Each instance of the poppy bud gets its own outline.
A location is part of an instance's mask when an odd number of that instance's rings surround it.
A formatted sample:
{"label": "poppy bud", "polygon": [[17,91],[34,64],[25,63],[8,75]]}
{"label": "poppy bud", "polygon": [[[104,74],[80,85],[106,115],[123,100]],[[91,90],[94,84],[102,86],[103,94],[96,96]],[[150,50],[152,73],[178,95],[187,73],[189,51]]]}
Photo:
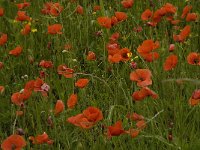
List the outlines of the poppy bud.
{"label": "poppy bud", "polygon": [[25,106],[23,102],[20,104],[21,109],[22,108],[26,107]]}
{"label": "poppy bud", "polygon": [[135,27],[134,26],[133,31],[137,32],[137,33],[142,31],[143,30],[141,26],[137,26],[139,27]]}
{"label": "poppy bud", "polygon": [[53,127],[53,123],[52,118],[51,116],[48,116],[47,122],[49,126]]}
{"label": "poppy bud", "polygon": [[96,60],[96,56],[94,52],[90,51],[89,50],[87,57],[88,62],[89,61]]}
{"label": "poppy bud", "polygon": [[3,62],[0,62],[0,71],[4,66]]}
{"label": "poppy bud", "polygon": [[44,71],[40,71],[39,75],[40,73],[40,78],[44,78],[46,74],[45,73]]}
{"label": "poppy bud", "polygon": [[173,138],[172,134],[168,134],[168,140],[171,141],[173,140]]}
{"label": "poppy bud", "polygon": [[98,37],[102,36],[102,31],[99,31],[95,32],[95,35]]}
{"label": "poppy bud", "polygon": [[4,8],[1,8],[0,6],[0,16],[1,18],[4,14]]}
{"label": "poppy bud", "polygon": [[28,58],[29,61],[32,65],[34,61],[34,58],[33,57],[29,55]]}
{"label": "poppy bud", "polygon": [[20,111],[16,111],[16,116],[21,116],[25,113],[24,112],[19,110]]}
{"label": "poppy bud", "polygon": [[83,15],[84,14],[84,10],[82,6],[78,5],[76,9],[76,12],[79,14]]}
{"label": "poppy bud", "polygon": [[51,47],[52,43],[50,42],[48,42],[47,47],[49,50]]}
{"label": "poppy bud", "polygon": [[170,52],[174,51],[175,47],[175,45],[174,44],[170,44],[169,49]]}
{"label": "poppy bud", "polygon": [[130,65],[132,69],[136,69],[137,67],[137,63],[135,62],[131,62]]}
{"label": "poppy bud", "polygon": [[3,94],[4,90],[5,92],[5,87],[4,86],[0,86],[0,94]]}
{"label": "poppy bud", "polygon": [[22,128],[18,128],[17,130],[17,134],[20,135],[25,135],[25,133]]}

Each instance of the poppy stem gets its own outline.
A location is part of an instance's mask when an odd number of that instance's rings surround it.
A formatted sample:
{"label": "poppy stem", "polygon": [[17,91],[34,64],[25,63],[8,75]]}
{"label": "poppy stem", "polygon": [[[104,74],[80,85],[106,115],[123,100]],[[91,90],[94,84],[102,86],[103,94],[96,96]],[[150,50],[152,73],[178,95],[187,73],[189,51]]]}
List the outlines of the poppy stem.
{"label": "poppy stem", "polygon": [[109,113],[107,119],[110,120],[111,120],[112,114],[113,111],[115,107],[119,107],[121,109],[127,110],[124,106],[120,105],[112,105],[109,110]]}
{"label": "poppy stem", "polygon": [[11,133],[15,134],[15,128],[18,116],[16,115],[15,119],[13,123],[13,132]]}
{"label": "poppy stem", "polygon": [[182,83],[186,81],[191,82],[197,85],[200,85],[200,80],[188,78],[180,78],[178,79],[168,79],[162,80],[162,83],[169,82],[174,82],[174,81],[178,83]]}
{"label": "poppy stem", "polygon": [[149,123],[150,122],[157,117],[160,113],[164,112],[164,109],[162,109],[162,110],[155,114],[151,119],[146,119],[149,120],[145,123]]}

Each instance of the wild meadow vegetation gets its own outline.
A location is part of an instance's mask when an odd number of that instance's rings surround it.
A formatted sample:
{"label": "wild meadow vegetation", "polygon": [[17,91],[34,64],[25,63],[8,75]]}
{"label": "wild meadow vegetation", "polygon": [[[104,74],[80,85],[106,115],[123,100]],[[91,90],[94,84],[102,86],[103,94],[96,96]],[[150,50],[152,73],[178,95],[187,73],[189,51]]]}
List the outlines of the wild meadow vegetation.
{"label": "wild meadow vegetation", "polygon": [[16,150],[25,149],[40,150],[97,149],[117,149],[160,150],[167,149],[195,150],[200,148],[200,35],[200,24],[199,20],[200,6],[200,0],[62,0],[0,0],[0,142],[2,150]]}

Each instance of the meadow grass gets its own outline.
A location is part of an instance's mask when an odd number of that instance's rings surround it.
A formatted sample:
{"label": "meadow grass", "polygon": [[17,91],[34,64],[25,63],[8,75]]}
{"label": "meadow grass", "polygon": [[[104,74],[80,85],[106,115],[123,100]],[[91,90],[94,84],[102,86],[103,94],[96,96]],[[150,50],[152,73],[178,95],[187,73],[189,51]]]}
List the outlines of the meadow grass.
{"label": "meadow grass", "polygon": [[[31,25],[31,29],[37,29],[37,32],[31,32],[28,36],[21,35],[20,31],[24,27],[24,23],[14,21],[18,10],[15,4],[23,1],[12,2],[9,0],[0,0],[0,7],[4,7],[5,11],[4,16],[0,17],[0,32],[8,34],[8,41],[4,46],[0,46],[0,62],[4,63],[3,69],[0,69],[0,85],[4,86],[5,90],[0,96],[0,143],[9,136],[14,133],[19,128],[23,129],[25,133],[24,138],[27,143],[25,149],[58,149],[62,150],[67,149],[144,149],[152,150],[159,149],[165,150],[172,149],[194,150],[200,148],[200,108],[198,105],[193,107],[187,103],[194,90],[200,88],[200,67],[197,65],[189,65],[186,60],[187,56],[190,52],[199,52],[200,42],[200,25],[198,20],[194,22],[187,22],[183,20],[178,24],[182,30],[185,25],[191,25],[191,34],[184,42],[180,43],[173,40],[173,34],[179,34],[180,30],[176,31],[170,23],[164,19],[155,27],[147,26],[141,19],[142,12],[148,8],[155,11],[167,3],[170,3],[177,7],[176,17],[180,16],[185,5],[192,5],[192,12],[200,14],[200,0],[194,0],[183,1],[175,0],[160,0],[154,2],[154,7],[150,7],[150,1],[146,0],[135,0],[133,7],[129,9],[122,8],[121,0],[112,0],[108,1],[100,0],[77,0],[75,3],[68,0],[58,0],[52,2],[58,2],[65,8],[57,18],[49,15],[42,15],[40,12],[44,4],[48,0],[38,0],[30,1],[31,5],[26,10],[27,14],[32,18]],[[130,80],[130,73],[135,70],[129,65],[131,61],[137,62],[137,68],[148,68],[152,73],[152,82],[151,89],[155,91],[160,97],[155,100],[150,97],[145,98],[142,102],[134,102],[131,96],[133,92],[139,89],[135,82]],[[34,80],[39,76],[39,71],[44,71],[48,76],[43,79],[50,87],[47,98],[43,96],[38,92],[33,92],[31,96],[25,103],[23,116],[16,116],[16,110],[22,109],[11,102],[11,97],[13,93],[20,91],[29,80]],[[143,115],[147,123],[147,127],[141,131],[137,137],[133,138],[125,134],[108,139],[106,135],[107,130],[105,126],[112,126],[117,120],[122,120],[124,129],[128,129],[136,123],[127,119],[126,114],[134,112]],[[66,119],[80,113],[89,106],[98,107],[103,113],[103,119],[90,129],[83,129],[75,126],[67,122]],[[126,47],[130,49],[132,53],[132,58],[126,62],[112,63],[108,62],[108,57],[106,45],[109,41],[109,37],[116,32],[120,32],[120,37],[118,42],[122,48]],[[68,109],[66,106],[64,111],[56,117],[52,111],[58,98],[66,104],[68,97],[78,88],[73,84],[80,78],[85,78],[89,79],[89,84],[83,89],[78,89],[78,102],[74,109]],[[152,39],[160,42],[160,47],[156,50],[160,55],[159,59],[149,63],[142,58],[137,50],[138,46],[146,39]],[[97,18],[101,16],[113,16],[115,11],[127,12],[128,19],[108,29],[102,27],[97,23]],[[176,67],[169,71],[163,71],[163,64],[167,56],[171,54],[168,50],[170,44],[175,43],[175,49],[173,53],[178,56],[178,63]],[[36,136],[42,134],[43,132],[47,133],[50,139],[54,141],[53,145],[43,144],[33,144],[28,140],[30,136]],[[74,78],[66,78],[57,74],[57,67],[61,64],[65,64],[76,71]],[[56,23],[63,24],[62,34],[53,35],[47,34],[47,26]],[[23,52],[17,57],[9,55],[9,51],[20,44],[23,48]],[[38,65],[41,60],[51,60],[53,63],[53,68],[47,69],[42,68]],[[87,61],[87,55],[90,50],[96,53],[96,61]],[[77,5],[81,5],[84,9],[84,15],[76,14],[76,9]],[[92,7],[96,5],[101,5],[101,10],[94,13]],[[143,28],[142,32],[134,32],[133,27],[141,26]],[[49,126],[47,120],[50,115],[53,122],[53,127]],[[69,44],[73,47],[66,51],[63,46]],[[172,140],[167,139],[170,131],[172,134]],[[97,35],[97,31],[101,31],[101,36]],[[30,64],[30,58],[35,59]],[[51,46],[47,47],[49,42],[51,42]]]}

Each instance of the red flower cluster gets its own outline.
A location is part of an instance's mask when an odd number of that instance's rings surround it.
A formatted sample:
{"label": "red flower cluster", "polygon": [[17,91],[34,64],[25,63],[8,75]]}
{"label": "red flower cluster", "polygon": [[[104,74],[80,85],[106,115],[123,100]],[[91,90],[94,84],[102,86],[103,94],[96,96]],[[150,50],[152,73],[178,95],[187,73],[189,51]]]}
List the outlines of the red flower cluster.
{"label": "red flower cluster", "polygon": [[100,109],[91,106],[89,107],[82,112],[82,113],[75,116],[70,117],[67,119],[67,123],[68,122],[75,125],[76,126],[87,129],[91,128],[98,122],[103,119],[103,115]]}
{"label": "red flower cluster", "polygon": [[154,42],[152,41],[154,40],[146,40],[144,41],[143,41],[142,45],[140,45],[137,49],[138,52],[146,61],[151,62],[158,59],[159,58],[159,54],[157,52],[153,51],[161,46],[160,45],[158,41]]}
{"label": "red flower cluster", "polygon": [[196,89],[198,90],[195,90],[189,100],[189,105],[194,106],[199,104],[200,102],[200,89]]}
{"label": "red flower cluster", "polygon": [[126,13],[124,12],[115,12],[115,16],[113,16],[110,18],[106,16],[98,17],[97,20],[98,24],[103,27],[108,28],[108,29],[122,21],[126,20],[128,17]]}
{"label": "red flower cluster", "polygon": [[46,2],[44,5],[43,10],[42,8],[41,13],[47,15],[51,15],[55,17],[59,16],[62,11],[63,11],[63,6],[59,5],[61,4],[57,2],[57,3],[50,2]]}
{"label": "red flower cluster", "polygon": [[158,97],[158,96],[154,91],[150,90],[147,86],[151,85],[152,83],[151,77],[152,75],[150,70],[148,69],[136,69],[136,70],[130,73],[130,79],[131,81],[135,81],[137,82],[137,86],[141,87],[141,89],[137,91],[135,91],[132,95],[133,100],[136,101],[140,101],[149,96],[150,96],[154,99],[157,99]]}

